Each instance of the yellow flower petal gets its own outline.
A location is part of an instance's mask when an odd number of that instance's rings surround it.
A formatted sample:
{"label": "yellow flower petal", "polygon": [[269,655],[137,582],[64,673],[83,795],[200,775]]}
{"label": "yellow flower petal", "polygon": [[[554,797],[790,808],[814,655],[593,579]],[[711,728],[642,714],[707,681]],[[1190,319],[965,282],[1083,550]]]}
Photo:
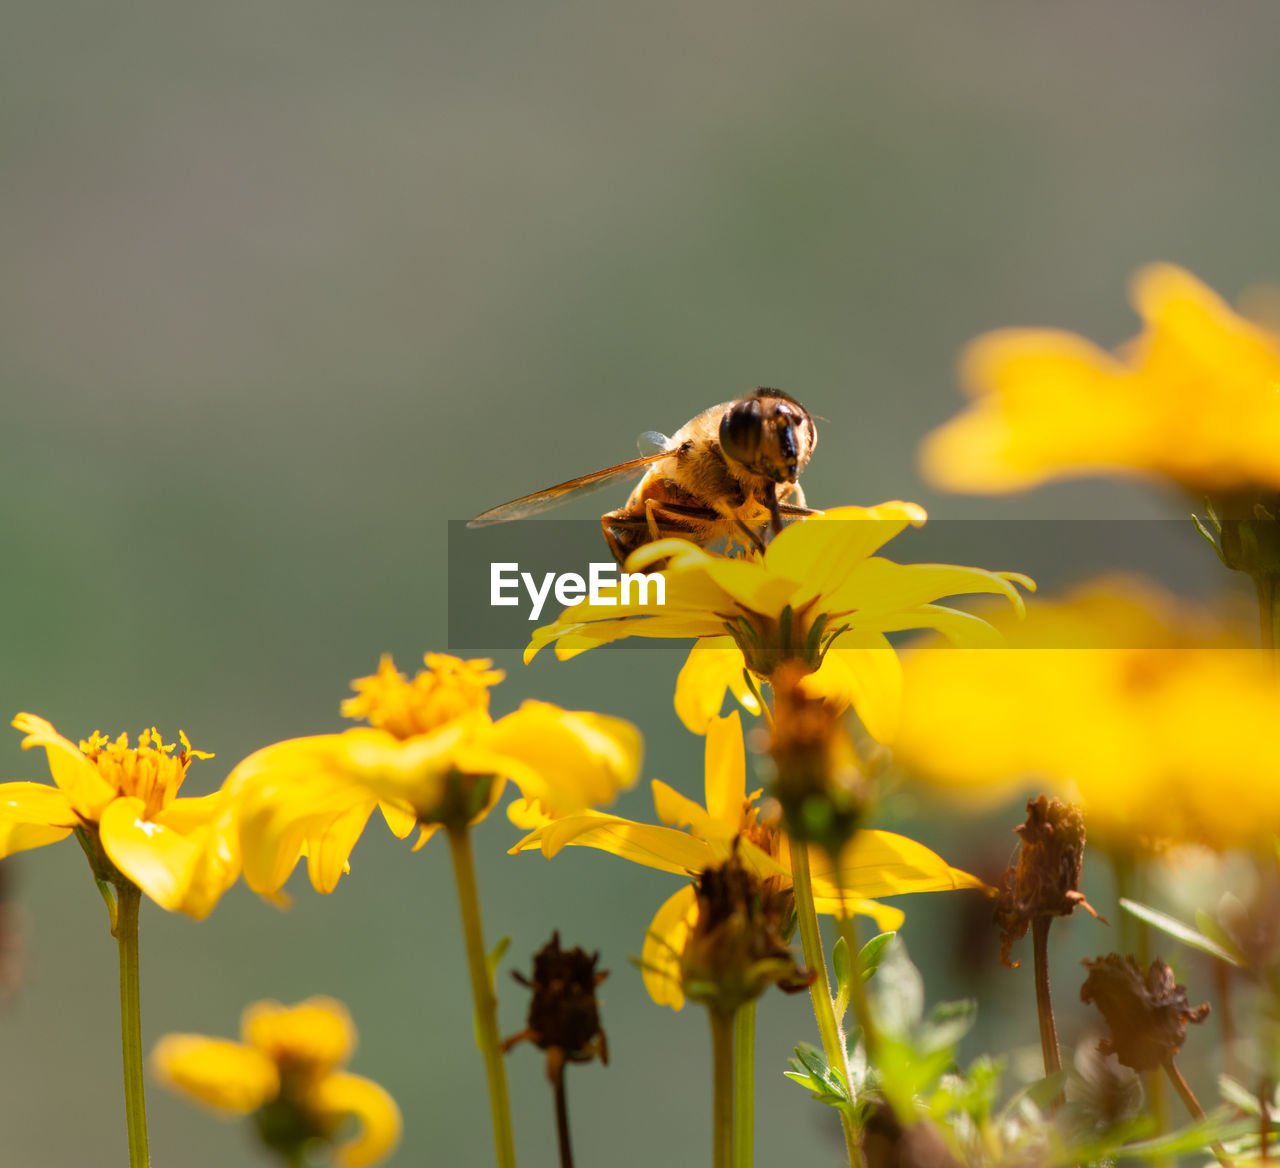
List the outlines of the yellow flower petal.
{"label": "yellow flower petal", "polygon": [[261,895],[272,896],[283,886],[303,855],[314,847],[324,852],[324,835],[332,825],[357,808],[372,809],[376,800],[367,790],[318,773],[310,779],[286,778],[258,784],[241,796],[237,812],[244,877],[250,887]]}
{"label": "yellow flower petal", "polygon": [[871,735],[879,742],[889,744],[895,739],[900,721],[903,683],[902,666],[896,653],[882,632],[852,631],[842,635],[829,648],[818,671],[804,678],[799,686],[806,697],[823,698],[842,707],[852,706]]}
{"label": "yellow flower petal", "polygon": [[545,857],[552,858],[565,846],[590,846],[653,868],[683,875],[701,871],[714,857],[707,844],[675,829],[640,824],[610,815],[589,813],[557,820],[525,837],[509,851],[516,852],[540,847]]}
{"label": "yellow flower petal", "polygon": [[536,782],[527,774],[510,774],[526,798],[537,797],[551,813],[568,813],[611,803],[619,791],[631,786],[638,776],[642,757],[642,739],[637,727],[622,719],[589,712],[569,711],[545,702],[525,701],[518,710],[496,721],[485,738],[485,746],[494,752],[523,762],[537,777]]}
{"label": "yellow flower petal", "polygon": [[23,750],[38,746],[45,749],[52,777],[59,788],[65,792],[73,808],[86,820],[96,821],[101,811],[117,794],[75,744],[57,733],[51,723],[33,714],[21,713],[13,719],[13,726],[26,734],[21,745]]}
{"label": "yellow flower petal", "polygon": [[736,710],[727,717],[715,719],[708,725],[704,759],[704,782],[707,813],[713,820],[733,834],[739,829],[747,797],[745,781],[746,766],[741,721]]}
{"label": "yellow flower petal", "polygon": [[373,803],[363,803],[354,806],[328,823],[320,830],[311,834],[307,842],[308,873],[313,887],[318,891],[326,894],[332,892],[341,876],[349,870],[349,857],[373,810]]}
{"label": "yellow flower petal", "polygon": [[641,953],[642,974],[645,985],[655,1003],[680,1010],[684,1003],[680,965],[689,934],[696,921],[698,909],[693,885],[686,885],[670,897],[659,909],[649,927]]}
{"label": "yellow flower petal", "polygon": [[239,841],[233,805],[219,792],[212,795],[198,798],[177,798],[156,816],[155,822],[184,836],[196,849],[195,860],[187,875],[186,888],[177,909],[196,919],[204,919],[238,877],[240,869]]}
{"label": "yellow flower petal", "polygon": [[280,1087],[278,1071],[272,1060],[260,1051],[236,1042],[191,1034],[170,1034],[162,1038],[151,1052],[151,1071],[162,1084],[212,1108],[247,1114],[278,1095]]}
{"label": "yellow flower petal", "polygon": [[726,689],[732,690],[740,703],[752,714],[760,714],[759,702],[744,683],[745,658],[730,636],[700,638],[695,644],[677,678],[674,703],[677,714],[692,733],[703,734],[711,720],[719,716]]}
{"label": "yellow flower petal", "polygon": [[855,507],[836,508],[803,523],[793,523],[782,531],[766,550],[765,560],[769,568],[804,586],[812,596],[831,594],[859,564],[909,525],[921,526],[927,519],[925,510],[915,504],[894,501],[869,508]]}
{"label": "yellow flower petal", "polygon": [[360,1130],[353,1138],[334,1149],[334,1162],[344,1168],[365,1168],[386,1158],[398,1144],[402,1128],[401,1114],[393,1098],[381,1086],[363,1077],[343,1072],[329,1074],[317,1084],[312,1096],[314,1104],[322,1111],[334,1115],[351,1115],[357,1122]]}
{"label": "yellow flower petal", "polygon": [[61,789],[37,783],[15,782],[0,785],[0,858],[60,840],[70,834],[78,819],[66,794]]}
{"label": "yellow flower petal", "polygon": [[253,1003],[244,1010],[241,1021],[241,1036],[246,1044],[268,1055],[277,1063],[302,1061],[319,1068],[334,1067],[346,1062],[356,1047],[356,1033],[348,1010],[342,1002],[327,996],[314,996],[291,1007],[271,1000]]}
{"label": "yellow flower petal", "polygon": [[725,831],[721,825],[716,823],[702,806],[684,796],[660,780],[651,780],[656,817],[668,826],[690,830],[699,839],[706,840]]}
{"label": "yellow flower petal", "polygon": [[833,869],[830,858],[816,849],[810,849],[811,870],[816,885],[819,879],[862,896],[874,898],[899,894],[987,887],[980,879],[949,865],[938,855],[922,844],[898,834],[879,830],[865,830],[857,833],[841,855],[838,873]]}
{"label": "yellow flower petal", "polygon": [[105,808],[100,817],[100,840],[104,851],[119,870],[160,906],[170,911],[184,910],[200,850],[190,839],[175,830],[144,818],[146,804],[137,797],[123,797],[115,800]]}

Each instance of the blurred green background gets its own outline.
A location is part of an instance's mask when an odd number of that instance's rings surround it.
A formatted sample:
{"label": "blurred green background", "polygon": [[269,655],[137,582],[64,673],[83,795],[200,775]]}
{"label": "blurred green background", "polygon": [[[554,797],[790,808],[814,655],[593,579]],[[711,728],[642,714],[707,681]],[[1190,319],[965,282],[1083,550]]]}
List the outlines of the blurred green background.
{"label": "blurred green background", "polygon": [[[155,725],[219,756],[192,769],[190,792],[213,790],[234,762],[267,741],[334,729],[347,684],[389,650],[404,668],[445,641],[446,521],[630,455],[640,430],[672,431],[696,411],[761,384],[782,386],[827,420],[805,486],[816,505],[913,497],[942,517],[1176,516],[1179,502],[1144,487],[1085,482],[1000,501],[937,497],[918,480],[913,453],[923,431],[955,412],[954,354],[969,337],[1000,324],[1058,324],[1114,344],[1136,329],[1123,292],[1130,271],[1152,258],[1182,262],[1226,294],[1278,275],[1277,9],[1272,2],[866,4],[310,3],[19,3],[1,21],[0,490],[0,712],[36,711],[71,737]],[[353,1068],[387,1085],[407,1116],[398,1165],[485,1163],[492,1149],[445,847],[410,854],[374,822],[332,897],[294,880],[295,908],[284,914],[237,886],[204,924],[143,906],[144,1043],[172,1029],[231,1035],[246,1001],[331,993],[349,1002],[362,1036]],[[611,1066],[573,1070],[569,1089],[581,1164],[704,1163],[709,1136],[706,1021],[651,1006],[628,959],[674,880],[594,852],[506,857],[515,830],[496,815],[477,834],[489,935],[510,935],[518,968],[557,926],[567,943],[602,949]],[[82,857],[70,841],[22,856],[15,873],[27,973],[0,1017],[0,1163],[32,1168],[125,1162],[114,943]],[[673,717],[670,692],[684,647],[658,652],[612,648],[566,664],[507,655],[495,713],[531,696],[632,716],[647,733],[646,775],[699,791],[701,745]],[[757,1156],[762,1165],[837,1149],[831,1118],[779,1076],[792,1043],[815,1037],[806,1001],[774,995],[761,1008]],[[151,1089],[153,1162],[194,1168],[260,1162],[242,1130]],[[940,895],[910,903],[906,936],[938,995],[972,988],[952,975],[965,905]],[[523,1048],[509,1062],[522,1165],[555,1163],[550,1095],[537,1054]],[[949,835],[926,816],[912,829],[960,863],[1009,852],[1011,822]],[[1035,1042],[1029,970],[997,973],[1002,1015],[1026,1020],[1013,1040]],[[16,731],[0,747],[4,779],[46,779],[42,756],[20,754]],[[501,974],[503,1031],[521,1029],[526,995]],[[652,817],[644,783],[619,804],[626,815]]]}

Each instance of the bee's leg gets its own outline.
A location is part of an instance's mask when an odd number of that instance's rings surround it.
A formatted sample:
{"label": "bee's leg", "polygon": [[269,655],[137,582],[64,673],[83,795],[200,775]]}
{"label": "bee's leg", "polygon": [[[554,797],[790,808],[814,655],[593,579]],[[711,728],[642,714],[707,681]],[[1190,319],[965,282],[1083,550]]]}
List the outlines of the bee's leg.
{"label": "bee's leg", "polygon": [[[778,493],[779,497],[778,511],[785,516],[799,516],[820,515],[824,512],[809,507],[801,485],[797,482],[784,485]],[[783,498],[789,501],[783,502]]]}
{"label": "bee's leg", "polygon": [[601,519],[602,531],[606,542],[617,563],[620,567],[624,565],[627,553],[621,546],[619,539],[613,529],[613,525],[625,519],[626,513],[622,511],[613,511],[603,515]]}
{"label": "bee's leg", "polygon": [[747,525],[742,519],[735,517],[735,522],[737,527],[741,533],[745,534],[751,545],[759,553],[763,554],[765,547],[764,541],[760,534]]}
{"label": "bee's leg", "polygon": [[655,541],[661,538],[661,533],[655,513],[661,509],[662,505],[658,499],[648,498],[645,502],[645,515],[650,541]]}

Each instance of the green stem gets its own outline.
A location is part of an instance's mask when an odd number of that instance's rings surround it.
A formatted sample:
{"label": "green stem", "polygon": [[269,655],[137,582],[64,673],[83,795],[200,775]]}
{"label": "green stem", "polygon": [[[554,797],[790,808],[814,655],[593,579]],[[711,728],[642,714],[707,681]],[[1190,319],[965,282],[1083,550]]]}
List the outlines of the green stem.
{"label": "green stem", "polygon": [[514,1168],[515,1159],[506,1076],[496,1017],[496,1000],[487,963],[469,829],[465,826],[447,831],[456,881],[475,1008],[476,1038],[485,1062],[494,1132],[497,1168]]}
{"label": "green stem", "polygon": [[756,1001],[752,1000],[740,1006],[735,1015],[734,1046],[734,1168],[751,1168],[753,1160],[754,1118],[754,1058]]}
{"label": "green stem", "polygon": [[[797,918],[806,964],[816,975],[810,988],[815,1017],[828,1065],[843,1078],[851,1103],[853,1091],[843,1036],[834,1013],[824,951],[814,905],[807,846],[797,842],[791,846],[792,871]],[[862,1160],[856,1129],[849,1109],[841,1106],[839,1110],[850,1166],[861,1166]]]}
{"label": "green stem", "polygon": [[1276,651],[1280,645],[1280,608],[1277,604],[1280,599],[1280,589],[1276,588],[1280,580],[1277,576],[1261,571],[1253,577],[1258,597],[1259,609],[1261,647],[1272,655],[1273,664],[1280,661]]}
{"label": "green stem", "polygon": [[118,944],[124,1091],[130,1168],[148,1168],[149,1162],[141,1034],[138,941],[138,921],[141,892],[134,884],[122,880],[117,886],[115,927],[114,932]]}
{"label": "green stem", "polygon": [[709,1008],[712,1037],[713,1075],[713,1168],[732,1168],[734,1125],[733,1102],[733,1083],[734,1061],[733,1043],[735,1026],[734,1015]]}

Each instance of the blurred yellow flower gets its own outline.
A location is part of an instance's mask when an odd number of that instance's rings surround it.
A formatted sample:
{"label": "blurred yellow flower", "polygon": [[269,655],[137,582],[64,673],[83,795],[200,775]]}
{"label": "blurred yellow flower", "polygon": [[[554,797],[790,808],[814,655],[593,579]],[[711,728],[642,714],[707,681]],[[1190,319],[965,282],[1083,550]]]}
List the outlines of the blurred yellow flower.
{"label": "blurred yellow flower", "polygon": [[994,633],[986,623],[936,601],[963,593],[997,593],[1022,606],[1016,585],[1034,587],[1025,576],[950,565],[898,564],[873,554],[909,525],[920,526],[927,520],[924,510],[913,503],[889,502],[871,508],[843,507],[789,525],[769,544],[763,556],[726,559],[679,539],[650,542],[628,558],[626,571],[637,572],[664,563],[665,603],[582,604],[564,610],[551,625],[536,630],[524,656],[527,662],[550,643],[561,660],[625,636],[700,638],[682,672],[676,695],[677,710],[687,726],[700,734],[719,712],[728,688],[754,712],[758,704],[744,678],[744,670],[766,680],[786,661],[800,661],[814,672],[805,681],[806,694],[854,705],[872,735],[886,742],[896,730],[901,681],[897,657],[884,634],[903,629],[932,628],[967,646],[993,643]]}
{"label": "blurred yellow flower", "polygon": [[914,650],[904,655],[906,682],[904,722],[894,757],[908,769],[968,799],[988,802],[1006,797],[1022,786],[1043,784],[1083,806],[1091,839],[1120,852],[1155,847],[1166,841],[1197,842],[1220,848],[1261,843],[1280,828],[1280,758],[1272,747],[1280,717],[1280,691],[1266,655],[1242,647],[1243,641],[1153,586],[1113,578],[1081,588],[1059,602],[1029,605],[1025,621],[1003,627],[1009,647],[1003,651]]}
{"label": "blurred yellow flower", "polygon": [[[23,712],[13,720],[14,727],[25,733],[22,748],[44,747],[55,786],[29,782],[0,783],[0,857],[63,839],[78,829],[90,853],[105,861],[165,909],[204,919],[239,873],[230,810],[218,794],[194,799],[176,797],[191,761],[214,756],[191,748],[185,734],[179,734],[181,745],[164,743],[156,729],[142,731],[134,748],[124,733],[113,741],[96,731],[77,747],[41,717]],[[95,874],[111,879],[110,868]]]}
{"label": "blurred yellow flower", "polygon": [[345,1005],[329,997],[314,997],[289,1008],[271,1000],[254,1003],[242,1013],[241,1042],[188,1034],[166,1034],[152,1051],[152,1070],[163,1085],[214,1109],[239,1114],[255,1113],[260,1139],[286,1158],[297,1157],[308,1144],[335,1144],[349,1118],[360,1126],[356,1136],[333,1148],[333,1162],[346,1168],[360,1168],[383,1161],[398,1144],[402,1127],[399,1109],[389,1094],[375,1082],[342,1070],[355,1048],[356,1034]]}
{"label": "blurred yellow flower", "polygon": [[[550,858],[569,845],[594,847],[646,866],[685,876],[695,876],[735,855],[746,870],[759,879],[789,889],[792,882],[791,843],[776,824],[762,821],[757,804],[761,791],[747,793],[745,755],[739,714],[735,711],[725,718],[713,718],[706,731],[705,766],[705,808],[658,780],[652,782],[656,814],[666,826],[649,825],[594,811],[559,817],[549,816],[528,800],[514,801],[507,813],[518,826],[534,829],[510,850],[514,853],[537,848]],[[896,929],[904,918],[902,910],[877,903],[872,897],[983,886],[980,880],[950,866],[925,846],[890,832],[862,831],[841,857],[838,876],[826,854],[810,847],[816,910],[823,913],[857,912],[872,916],[882,930]],[[680,1009],[684,1001],[678,964],[696,914],[695,888],[687,884],[662,904],[649,929],[642,953],[645,983],[654,1001]]]}
{"label": "blurred yellow flower", "polygon": [[419,824],[418,848],[440,826],[475,824],[496,804],[509,777],[526,797],[559,814],[609,802],[638,775],[642,746],[639,732],[625,720],[529,701],[496,722],[488,713],[489,687],[504,677],[488,660],[463,661],[443,654],[426,654],[426,668],[411,679],[399,673],[389,657],[382,658],[377,674],[353,682],[358,695],[344,703],[343,713],[372,723],[340,733],[287,740],[260,750],[235,766],[225,786],[236,808],[246,883],[261,895],[274,896],[305,854],[313,886],[323,893],[333,890],[373,809],[378,805],[393,832],[402,839]]}
{"label": "blurred yellow flower", "polygon": [[1055,478],[1103,473],[1138,473],[1169,479],[1202,494],[1280,487],[1280,339],[1237,314],[1212,291],[1181,268],[1157,263],[1140,270],[1132,282],[1132,300],[1146,327],[1140,336],[1114,356],[1073,333],[1044,329],[1006,329],[975,339],[962,358],[961,376],[972,403],[968,411],[929,435],[922,448],[922,466],[927,478],[946,489],[981,492],[1014,492]]}

